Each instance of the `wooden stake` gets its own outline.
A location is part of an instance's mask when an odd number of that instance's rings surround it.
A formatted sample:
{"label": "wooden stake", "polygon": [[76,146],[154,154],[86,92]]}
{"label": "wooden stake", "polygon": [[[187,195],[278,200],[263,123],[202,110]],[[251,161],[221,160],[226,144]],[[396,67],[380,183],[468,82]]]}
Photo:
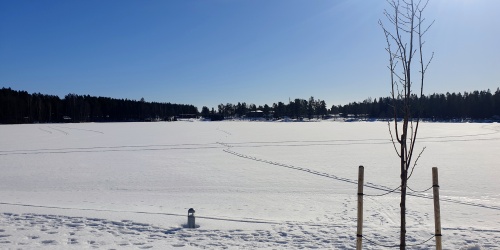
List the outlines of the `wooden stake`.
{"label": "wooden stake", "polygon": [[436,250],[442,250],[442,244],[441,225],[440,211],[439,196],[439,190],[438,175],[438,171],[437,167],[433,167],[432,170],[433,188],[434,206],[435,228],[435,230]]}
{"label": "wooden stake", "polygon": [[357,235],[356,250],[361,250],[362,248],[362,237],[363,217],[363,196],[364,176],[364,168],[363,166],[359,166],[358,179],[358,197],[357,224]]}

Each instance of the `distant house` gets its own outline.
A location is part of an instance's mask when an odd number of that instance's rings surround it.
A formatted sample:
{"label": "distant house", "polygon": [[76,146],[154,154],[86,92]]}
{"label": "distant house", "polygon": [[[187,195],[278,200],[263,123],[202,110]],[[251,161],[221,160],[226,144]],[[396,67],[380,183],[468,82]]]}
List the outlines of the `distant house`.
{"label": "distant house", "polygon": [[263,118],[265,117],[264,112],[260,110],[255,110],[257,111],[251,111],[247,113],[246,117],[252,119],[259,118]]}

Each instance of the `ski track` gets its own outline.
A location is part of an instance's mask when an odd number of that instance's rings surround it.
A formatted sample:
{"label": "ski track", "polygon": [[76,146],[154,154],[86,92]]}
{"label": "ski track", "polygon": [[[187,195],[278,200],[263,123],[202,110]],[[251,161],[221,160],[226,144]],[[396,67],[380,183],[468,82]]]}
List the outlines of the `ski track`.
{"label": "ski track", "polygon": [[[330,174],[313,170],[308,168],[304,168],[263,159],[235,152],[236,151],[231,150],[232,146],[229,144],[219,142],[220,145],[228,147],[222,151],[242,158],[286,168],[292,169],[319,176],[324,177],[357,185],[357,180],[347,179],[349,178],[340,177]],[[439,200],[464,205],[495,210],[500,210],[500,207],[496,206],[491,206],[479,203],[471,202],[464,201],[442,196]],[[386,192],[388,193],[397,192],[398,194],[397,188],[392,188],[385,186],[373,183],[368,182],[363,186],[365,187]],[[408,195],[411,196],[428,199],[433,199],[432,195],[424,194],[430,192],[427,189],[426,192],[407,192]],[[364,194],[371,196],[377,196],[380,194]],[[381,194],[381,196],[385,194]]]}
{"label": "ski track", "polygon": [[51,134],[52,134],[52,131],[50,131],[40,127],[38,127],[38,129],[46,133]]}
{"label": "ski track", "polygon": [[166,145],[147,145],[143,146],[139,145],[123,146],[95,147],[67,148],[55,148],[43,149],[21,150],[0,151],[0,156],[5,155],[25,155],[48,154],[59,154],[82,153],[94,153],[117,152],[123,152],[146,151],[156,151],[179,150],[191,150],[206,149],[221,148],[216,144],[209,143],[211,144],[188,144]]}
{"label": "ski track", "polygon": [[57,128],[51,127],[53,126],[49,126],[47,127],[55,131],[56,131],[65,135],[69,135],[69,133],[63,130]]}
{"label": "ski track", "polygon": [[64,129],[76,130],[89,132],[93,133],[104,134],[104,132],[95,130],[85,129],[74,128],[62,126],[54,126],[56,127]]}

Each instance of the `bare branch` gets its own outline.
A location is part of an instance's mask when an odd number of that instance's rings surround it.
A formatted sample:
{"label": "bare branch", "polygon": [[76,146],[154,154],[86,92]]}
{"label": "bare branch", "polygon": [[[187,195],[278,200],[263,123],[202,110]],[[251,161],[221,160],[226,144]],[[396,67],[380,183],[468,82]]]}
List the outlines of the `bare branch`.
{"label": "bare branch", "polygon": [[424,68],[424,69],[422,73],[425,73],[434,56],[434,52],[432,52],[431,57]]}
{"label": "bare branch", "polygon": [[413,173],[415,168],[417,165],[418,161],[421,157],[426,148],[425,146],[419,154],[414,164],[413,165],[412,169],[407,179],[408,180],[410,179]]}
{"label": "bare branch", "polygon": [[394,139],[393,134],[391,130],[391,126],[389,121],[388,123],[389,133],[391,137],[391,141],[395,150],[395,151],[398,156],[398,157],[402,157],[401,156],[398,150],[397,151],[396,143]]}

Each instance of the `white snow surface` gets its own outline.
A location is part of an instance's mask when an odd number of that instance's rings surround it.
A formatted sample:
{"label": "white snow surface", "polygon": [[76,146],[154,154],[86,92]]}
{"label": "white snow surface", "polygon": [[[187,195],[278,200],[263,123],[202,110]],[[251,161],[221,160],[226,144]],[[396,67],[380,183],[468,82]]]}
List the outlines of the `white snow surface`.
{"label": "white snow surface", "polygon": [[[383,249],[399,243],[399,193],[395,192],[384,196],[367,196],[385,193],[399,186],[399,160],[391,143],[386,122],[246,122],[242,121],[210,122],[189,122],[0,125],[0,249],[245,249],[354,249],[356,240],[357,178],[359,164],[365,167],[363,249]],[[425,146],[408,186],[414,190],[424,190],[432,186],[431,168],[439,167],[443,243],[445,249],[500,249],[500,124],[444,123],[421,123],[414,160]],[[432,194],[431,190],[424,192],[409,192],[407,208],[407,241],[411,249],[433,249],[434,220]],[[185,228],[188,208],[195,208],[197,229]]]}

